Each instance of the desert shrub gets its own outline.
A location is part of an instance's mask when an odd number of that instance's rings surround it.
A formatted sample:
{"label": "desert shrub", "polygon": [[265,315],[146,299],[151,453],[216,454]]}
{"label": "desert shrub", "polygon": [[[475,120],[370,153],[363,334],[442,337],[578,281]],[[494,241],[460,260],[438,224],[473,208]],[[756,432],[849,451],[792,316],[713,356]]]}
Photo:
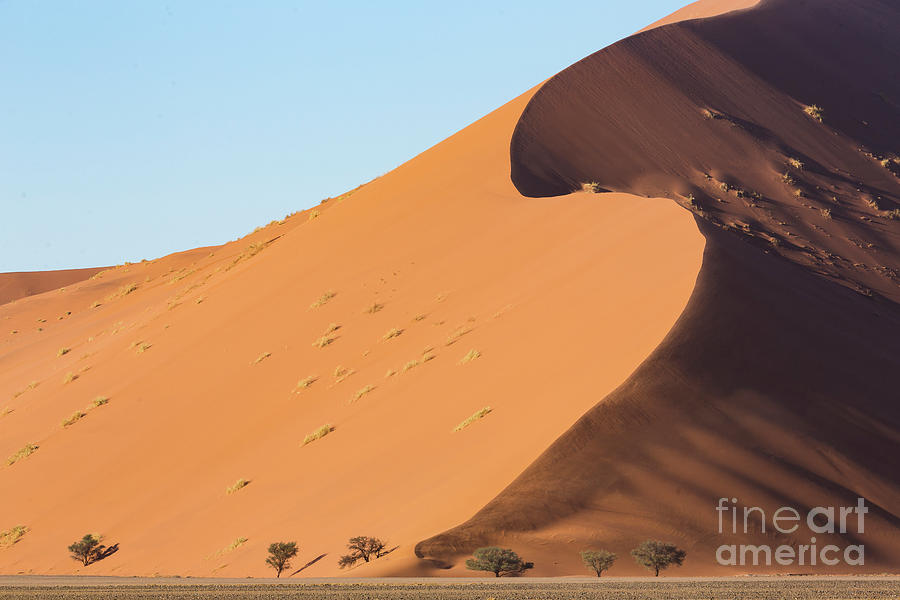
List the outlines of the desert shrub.
{"label": "desert shrub", "polygon": [[312,442],[322,438],[329,434],[330,432],[334,431],[335,427],[329,424],[326,424],[306,436],[301,444],[304,446]]}
{"label": "desert shrub", "polygon": [[582,183],[582,190],[593,193],[602,193],[604,190],[600,183],[591,181],[593,182]]}
{"label": "desert shrub", "polygon": [[7,458],[7,465],[11,466],[17,462],[26,458],[35,452],[40,447],[35,444],[29,443],[24,446],[14,454]]}
{"label": "desert shrub", "polygon": [[450,335],[445,343],[446,347],[447,346],[451,345],[457,341],[463,336],[471,332],[473,329],[466,327],[460,327],[455,330]]}
{"label": "desert shrub", "polygon": [[456,432],[460,431],[464,429],[476,421],[484,417],[491,412],[492,412],[492,408],[488,406],[481,409],[456,426],[453,431]]}
{"label": "desert shrub", "polygon": [[349,539],[347,546],[350,551],[349,553],[340,557],[338,564],[340,568],[344,568],[351,567],[361,560],[365,562],[369,562],[386,554],[385,550],[386,546],[385,542],[377,538],[365,536],[357,536]]}
{"label": "desert shrub", "polygon": [[900,220],[900,209],[893,209],[889,211],[888,210],[887,216],[889,219],[894,220]]}
{"label": "desert shrub", "polygon": [[29,528],[19,525],[4,531],[0,531],[0,548],[10,547],[19,541],[27,532]]}
{"label": "desert shrub", "polygon": [[659,576],[659,571],[667,568],[672,565],[681,566],[686,556],[686,552],[678,548],[673,544],[665,542],[653,540],[647,540],[631,551],[631,554],[639,565],[643,566],[655,572],[655,576]]}
{"label": "desert shrub", "polygon": [[368,314],[373,314],[378,312],[384,308],[384,304],[382,304],[375,302],[367,308],[365,312],[370,313]]}
{"label": "desert shrub", "polygon": [[595,571],[598,577],[601,577],[602,572],[611,568],[617,557],[616,554],[603,550],[591,551],[593,550],[585,550],[580,553],[582,559],[585,566]]}
{"label": "desert shrub", "polygon": [[466,560],[466,568],[470,570],[493,572],[496,577],[521,575],[527,570],[533,568],[533,563],[523,561],[513,550],[496,547],[483,547],[475,550],[473,558]]}
{"label": "desert shrub", "polygon": [[783,182],[784,183],[788,185],[793,185],[795,184],[795,180],[791,174],[787,172],[786,172],[782,174],[781,178]]}
{"label": "desert shrub", "polygon": [[472,349],[459,361],[459,364],[465,364],[480,357],[482,355],[478,350]]}
{"label": "desert shrub", "polygon": [[788,162],[788,165],[798,170],[802,170],[804,167],[804,163],[799,160],[800,159],[793,158],[789,158],[787,162]]}
{"label": "desert shrub", "polygon": [[830,208],[824,208],[826,209],[821,209],[821,214],[825,219],[829,220],[832,218],[831,213],[832,212]]}
{"label": "desert shrub", "polygon": [[68,550],[71,554],[72,558],[81,562],[85,566],[87,566],[103,557],[106,547],[100,544],[100,539],[90,534],[85,534],[81,540],[75,542],[68,546]]}
{"label": "desert shrub", "polygon": [[290,560],[296,556],[298,552],[297,542],[276,542],[271,544],[268,549],[269,555],[265,562],[270,566],[276,570],[276,576],[280,578],[281,573],[286,569],[290,567]]}
{"label": "desert shrub", "polygon": [[232,485],[226,488],[226,493],[230,495],[240,490],[249,485],[250,481],[242,478],[240,478]]}
{"label": "desert shrub", "polygon": [[71,348],[65,347],[58,349],[57,356],[59,357],[63,356],[67,354],[71,351]]}
{"label": "desert shrub", "polygon": [[63,381],[64,385],[72,382],[79,378],[79,375],[71,372],[68,372],[64,378]]}
{"label": "desert shrub", "polygon": [[98,407],[103,406],[109,403],[109,398],[100,396],[99,396],[93,400],[91,404],[95,407]]}

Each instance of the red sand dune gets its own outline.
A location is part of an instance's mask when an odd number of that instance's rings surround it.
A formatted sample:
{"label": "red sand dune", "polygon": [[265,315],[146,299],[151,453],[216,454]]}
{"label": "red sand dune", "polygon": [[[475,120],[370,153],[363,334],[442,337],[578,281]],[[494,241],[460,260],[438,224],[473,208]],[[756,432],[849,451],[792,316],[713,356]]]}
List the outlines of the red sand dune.
{"label": "red sand dune", "polygon": [[[298,540],[301,550],[292,570],[299,576],[341,575],[336,562],[351,534],[385,537],[395,552],[349,574],[464,574],[460,559],[481,543],[511,545],[535,563],[534,575],[584,574],[577,551],[598,543],[621,554],[613,574],[638,574],[626,550],[649,535],[676,541],[690,552],[683,574],[729,574],[713,562],[715,498],[727,493],[761,506],[839,502],[864,494],[871,506],[867,571],[898,568],[897,409],[888,374],[898,372],[900,319],[895,278],[897,222],[884,217],[896,201],[897,181],[857,147],[884,154],[895,124],[848,81],[844,97],[802,75],[814,98],[798,100],[792,83],[767,72],[767,56],[745,56],[728,42],[747,30],[787,45],[786,25],[807,45],[817,30],[801,20],[804,8],[770,0],[751,10],[647,31],[594,54],[378,180],[230,243],[107,270],[61,291],[33,296],[0,307],[0,458],[35,443],[36,452],[0,470],[0,531],[22,524],[29,529],[20,542],[0,550],[0,572],[266,576],[265,549],[274,540]],[[872,44],[895,51],[892,40],[853,37],[895,16],[889,6],[869,0],[838,11],[855,54],[800,52],[797,61],[830,61],[837,78],[853,60],[869,60]],[[99,533],[119,551],[86,569],[70,559],[64,547],[88,531]],[[807,196],[795,198],[780,180],[786,148],[807,165],[797,176]],[[764,195],[759,199],[714,192],[724,179]],[[886,74],[866,73],[889,101],[899,96]],[[804,116],[800,101],[826,106],[824,124]],[[838,113],[852,102],[866,111],[866,127]],[[823,188],[838,197],[829,220],[819,210]],[[453,427],[488,405],[493,411],[460,432]],[[590,180],[615,193],[568,193]],[[304,446],[304,437],[326,424],[334,430]],[[225,491],[240,477],[251,483],[233,494]],[[859,195],[880,195],[878,212]],[[693,216],[685,199],[672,193],[694,193]],[[829,10],[819,24],[833,37]]]}
{"label": "red sand dune", "polygon": [[85,269],[78,269],[51,271],[19,272],[0,273],[0,305],[22,298],[60,288],[86,279],[98,272],[103,268],[87,268]]}

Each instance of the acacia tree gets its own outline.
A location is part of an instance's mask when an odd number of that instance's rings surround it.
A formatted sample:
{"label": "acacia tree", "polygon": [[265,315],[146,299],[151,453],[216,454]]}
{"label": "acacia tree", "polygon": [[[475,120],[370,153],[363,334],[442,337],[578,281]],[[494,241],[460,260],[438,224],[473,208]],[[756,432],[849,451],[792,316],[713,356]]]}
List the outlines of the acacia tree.
{"label": "acacia tree", "polygon": [[298,553],[297,542],[276,542],[271,544],[268,549],[269,555],[265,563],[276,570],[276,577],[280,578],[282,571],[290,567],[290,559],[294,558]]}
{"label": "acacia tree", "polygon": [[678,548],[673,544],[665,542],[653,540],[647,540],[631,551],[631,554],[639,565],[655,571],[655,576],[659,576],[659,571],[673,565],[681,566],[686,556],[686,552]]}
{"label": "acacia tree", "polygon": [[598,577],[601,577],[602,571],[610,569],[617,557],[617,554],[602,550],[593,551],[591,550],[585,550],[580,553],[584,564],[595,571]]}
{"label": "acacia tree", "polygon": [[378,538],[366,536],[357,536],[349,539],[347,546],[351,553],[341,556],[338,562],[340,568],[351,567],[361,560],[365,562],[369,562],[374,559],[380,558],[386,554],[386,543]]}
{"label": "acacia tree", "polygon": [[475,550],[473,559],[468,559],[465,564],[467,569],[482,571],[493,572],[496,577],[521,575],[525,570],[533,568],[533,563],[523,561],[513,550],[496,547],[483,547]]}
{"label": "acacia tree", "polygon": [[82,539],[71,544],[68,549],[73,559],[81,561],[85,567],[102,557],[106,548],[100,544],[100,539],[90,534],[85,534]]}

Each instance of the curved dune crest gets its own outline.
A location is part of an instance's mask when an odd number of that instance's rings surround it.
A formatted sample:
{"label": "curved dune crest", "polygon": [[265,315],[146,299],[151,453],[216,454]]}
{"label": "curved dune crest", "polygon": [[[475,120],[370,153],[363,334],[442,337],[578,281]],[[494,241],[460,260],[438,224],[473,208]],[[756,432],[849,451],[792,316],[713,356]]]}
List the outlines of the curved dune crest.
{"label": "curved dune crest", "polygon": [[[900,566],[900,437],[900,409],[889,373],[900,372],[900,230],[895,219],[900,202],[896,147],[900,125],[900,88],[894,60],[900,53],[900,10],[895,3],[768,0],[754,9],[703,20],[678,23],[633,36],[579,62],[548,81],[533,97],[518,123],[511,147],[513,181],[526,196],[549,197],[594,181],[603,189],[672,198],[694,213],[707,244],[697,287],[675,328],[637,372],[587,414],[487,506],[460,525],[417,545],[417,557],[459,569],[462,557],[484,543],[514,546],[549,575],[576,572],[579,549],[602,546],[623,556],[644,538],[669,539],[687,549],[689,559],[678,574],[811,571],[840,573],[894,571]],[[741,506],[759,506],[771,516],[778,507],[852,506],[863,496],[870,508],[864,535],[818,536],[819,544],[865,544],[865,565],[719,566],[714,555],[719,544],[806,544],[810,532],[789,536],[753,530],[745,536],[718,536],[715,506],[720,497],[738,497]],[[615,574],[640,574],[640,568],[624,559]]]}
{"label": "curved dune crest", "polygon": [[[220,575],[266,576],[265,547],[274,540],[298,540],[301,550],[293,568],[299,576],[339,575],[337,561],[350,535],[376,535],[387,540],[397,556],[410,555],[417,541],[462,521],[492,499],[591,407],[628,377],[664,338],[686,305],[700,268],[703,241],[689,213],[665,200],[581,193],[552,201],[521,197],[509,180],[509,141],[530,92],[388,174],[356,190],[264,228],[234,243],[108,270],[61,293],[31,297],[1,308],[0,409],[0,456],[10,456],[26,444],[37,444],[34,453],[0,470],[3,497],[1,530],[23,523],[29,530],[16,545],[0,550],[0,572]],[[106,545],[118,543],[118,553],[81,570],[64,548],[87,531],[102,533]],[[456,426],[489,405],[490,413],[456,432]]]}

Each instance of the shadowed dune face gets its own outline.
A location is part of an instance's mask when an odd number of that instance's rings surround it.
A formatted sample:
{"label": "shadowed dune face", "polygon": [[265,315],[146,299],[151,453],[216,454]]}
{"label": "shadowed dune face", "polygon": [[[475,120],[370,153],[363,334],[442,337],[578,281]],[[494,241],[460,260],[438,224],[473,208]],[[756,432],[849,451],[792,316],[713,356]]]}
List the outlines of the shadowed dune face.
{"label": "shadowed dune face", "polygon": [[[792,567],[799,571],[882,571],[900,568],[900,406],[891,374],[900,372],[900,221],[889,219],[900,198],[895,161],[900,130],[900,82],[895,65],[900,54],[900,10],[896,3],[768,0],[750,11],[664,27],[631,37],[572,66],[547,82],[524,110],[511,143],[512,179],[525,195],[547,197],[593,182],[610,191],[669,196],[692,211],[707,242],[703,267],[688,307],[666,339],[628,381],[602,401],[487,506],[462,525],[418,544],[417,555],[440,564],[459,564],[460,557],[486,542],[514,546],[536,562],[553,561],[576,568],[578,549],[602,546],[623,556],[643,538],[670,539],[688,550],[688,560],[678,574],[783,571],[788,567],[718,567],[714,550],[721,544],[804,544],[810,535],[755,534],[729,537],[717,535],[716,501],[737,496],[741,506],[760,506],[770,514],[778,507],[851,506],[860,495],[872,506],[864,535],[843,537],[835,544],[865,543],[866,567]],[[803,111],[805,104],[823,108],[822,122]],[[616,565],[616,573],[638,572],[634,565]]]}
{"label": "shadowed dune face", "polygon": [[[295,539],[301,548],[290,572],[306,577],[372,573],[364,568],[341,572],[336,564],[349,536],[374,535],[399,548],[388,557],[412,556],[416,542],[461,522],[492,499],[600,399],[619,386],[665,337],[687,304],[700,267],[704,242],[690,214],[665,200],[580,193],[554,200],[524,198],[509,181],[509,141],[530,92],[392,172],[354,191],[256,231],[240,241],[108,270],[63,291],[34,296],[0,308],[0,459],[34,444],[38,449],[9,466],[0,462],[0,532],[22,524],[29,529],[16,544],[0,550],[0,572],[261,576],[273,573],[264,564],[268,543]],[[87,532],[102,534],[105,545],[119,544],[117,553],[82,569],[64,549]],[[488,406],[493,410],[458,432],[453,429]]]}
{"label": "shadowed dune face", "polygon": [[85,280],[102,270],[102,268],[88,268],[84,269],[78,269],[51,271],[0,273],[0,305],[25,297],[45,292]]}

